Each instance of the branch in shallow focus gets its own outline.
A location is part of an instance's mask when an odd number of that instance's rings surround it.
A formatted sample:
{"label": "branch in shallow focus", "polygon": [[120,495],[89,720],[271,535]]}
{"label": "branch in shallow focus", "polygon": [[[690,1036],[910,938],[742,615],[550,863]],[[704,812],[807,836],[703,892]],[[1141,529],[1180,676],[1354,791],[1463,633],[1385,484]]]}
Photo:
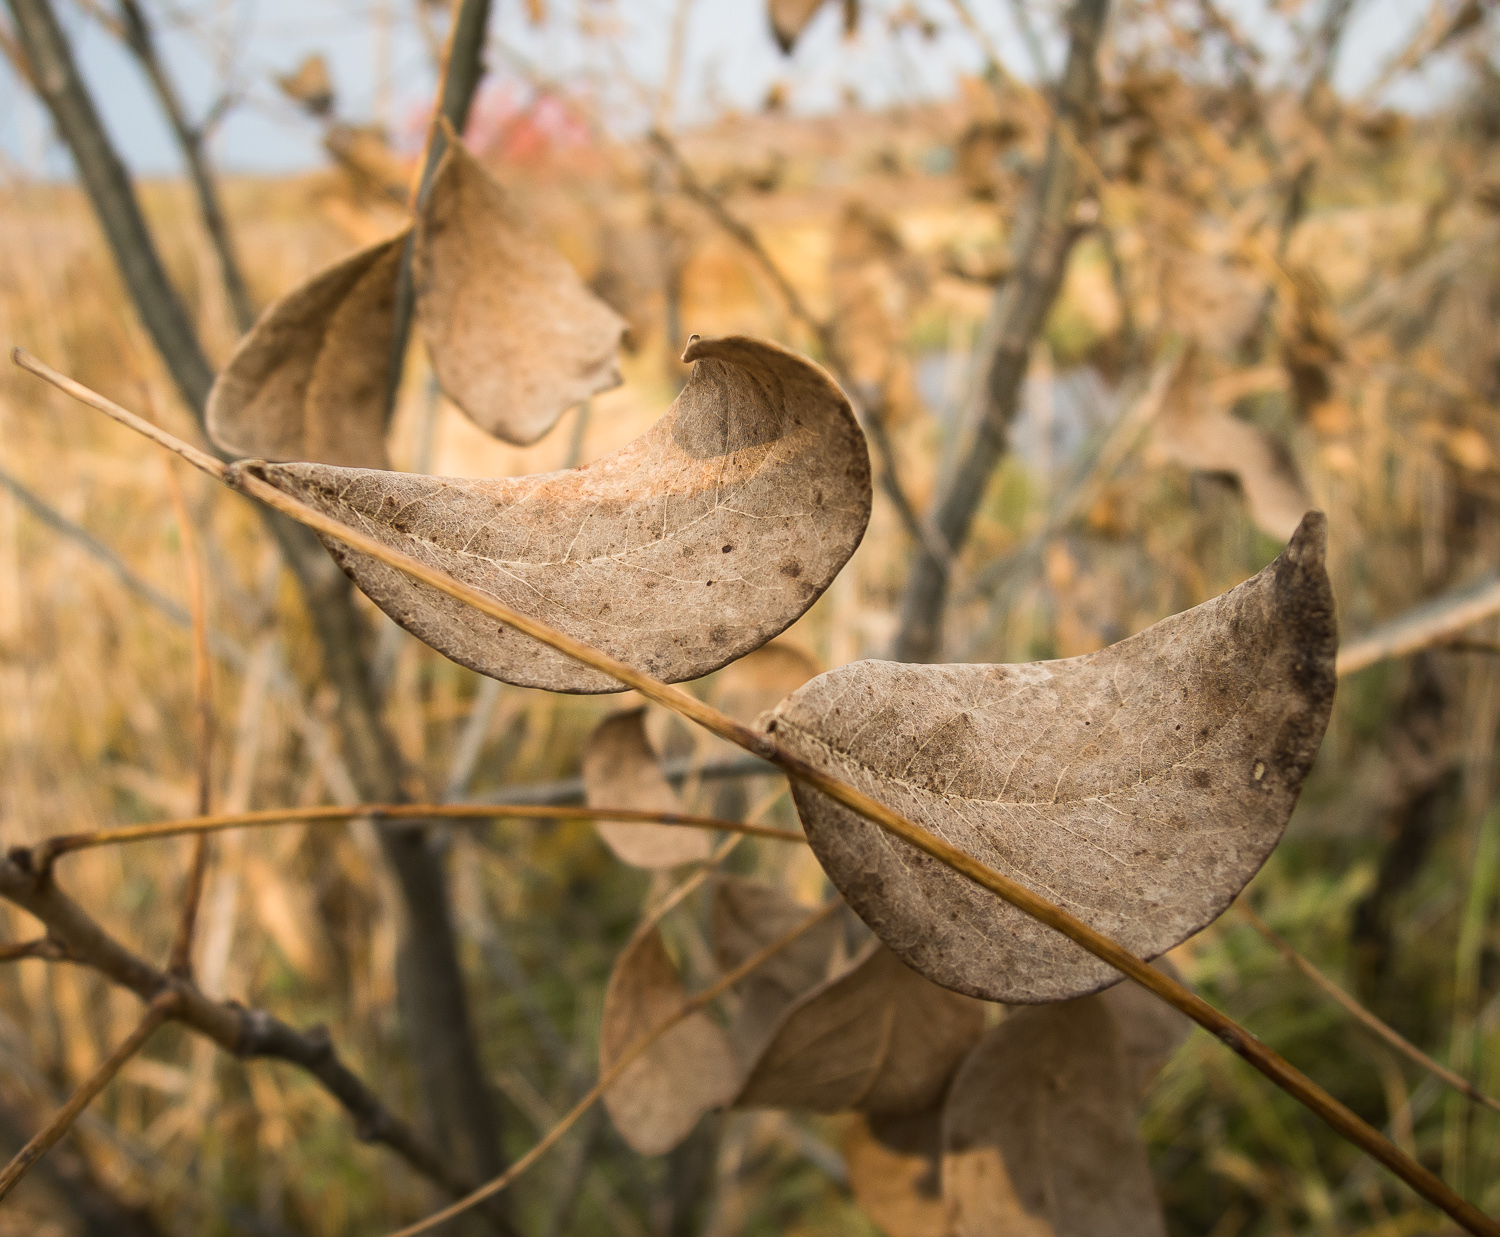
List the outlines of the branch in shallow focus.
{"label": "branch in shallow focus", "polygon": [[113,147],[77,67],[49,0],[7,0],[16,22],[18,42],[32,69],[32,79],[70,151],[139,315],[187,405],[197,411],[204,406],[214,377],[182,301],[170,282],[140,206],[129,173]]}
{"label": "branch in shallow focus", "polygon": [[1405,656],[1424,648],[1440,645],[1467,627],[1500,613],[1500,579],[1487,577],[1477,582],[1438,596],[1344,644],[1338,653],[1337,672],[1342,678],[1385,659]]}
{"label": "branch in shallow focus", "polygon": [[382,1144],[400,1155],[411,1167],[452,1195],[461,1196],[472,1188],[471,1183],[452,1169],[449,1160],[428,1144],[409,1124],[389,1111],[371,1089],[340,1060],[324,1027],[300,1033],[266,1012],[211,999],[191,984],[146,962],[108,934],[86,911],[59,889],[50,876],[34,868],[29,851],[16,851],[0,860],[0,895],[41,921],[68,959],[88,966],[148,1002],[170,996],[168,1016],[239,1057],[276,1059],[300,1066],[349,1112],[361,1140]]}
{"label": "branch in shallow focus", "polygon": [[156,46],[154,35],[139,0],[119,0],[121,15],[118,34],[145,71],[180,148],[197,198],[200,217],[216,256],[225,293],[238,329],[243,333],[254,325],[257,314],[234,247],[233,239],[222,208],[216,179],[210,166],[204,139],[209,125],[195,126],[189,121],[181,99]]}
{"label": "branch in shallow focus", "polygon": [[139,1050],[154,1032],[170,1015],[180,1000],[177,992],[167,991],[154,998],[141,1022],[74,1092],[43,1129],[30,1139],[0,1173],[0,1200],[4,1199],[27,1172],[67,1131],[80,1114]]}
{"label": "branch in shallow focus", "polygon": [[[935,497],[930,520],[951,555],[962,549],[991,478],[1008,446],[1009,427],[1016,413],[1032,345],[1043,329],[1060,287],[1070,254],[1080,231],[1074,216],[1087,171],[1082,160],[1097,124],[1099,82],[1096,60],[1108,10],[1108,0],[1077,0],[1069,16],[1070,46],[1044,162],[1033,183],[1012,241],[1013,272],[997,291],[992,313],[995,330],[975,427],[954,474]],[[930,662],[942,656],[942,626],[950,582],[950,564],[923,546],[912,561],[900,609],[900,627],[890,656],[897,661]]]}

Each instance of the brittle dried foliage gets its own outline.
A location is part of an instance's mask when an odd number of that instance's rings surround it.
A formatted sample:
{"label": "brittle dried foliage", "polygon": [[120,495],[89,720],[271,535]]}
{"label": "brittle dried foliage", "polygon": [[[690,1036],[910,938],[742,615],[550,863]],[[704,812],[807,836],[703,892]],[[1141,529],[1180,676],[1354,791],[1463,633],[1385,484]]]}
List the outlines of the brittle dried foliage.
{"label": "brittle dried foliage", "polygon": [[[1148,451],[1127,461],[1102,498],[1073,522],[1069,546],[1076,565],[1023,583],[992,616],[988,601],[966,602],[955,609],[952,636],[973,636],[982,656],[1000,661],[1046,655],[1057,641],[1058,619],[1087,588],[1105,601],[1074,609],[1087,619],[1070,638],[1098,646],[1211,595],[1259,567],[1271,556],[1252,526],[1284,534],[1301,496],[1310,493],[1333,516],[1329,564],[1345,619],[1354,628],[1458,580],[1493,550],[1490,513],[1496,500],[1492,418],[1487,413],[1497,351],[1485,306],[1496,279],[1492,263],[1475,259],[1474,238],[1485,234],[1484,209],[1474,188],[1480,173],[1432,210],[1433,224],[1423,231],[1402,220],[1421,217],[1406,207],[1369,207],[1362,177],[1395,185],[1407,204],[1423,205],[1424,160],[1394,137],[1371,155],[1370,139],[1336,130],[1317,212],[1293,229],[1287,252],[1319,269],[1318,282],[1277,283],[1278,276],[1258,255],[1274,248],[1275,213],[1255,210],[1255,188],[1275,181],[1263,172],[1270,146],[1255,134],[1256,114],[1266,117],[1282,147],[1296,144],[1304,121],[1273,98],[1248,111],[1232,94],[1165,70],[1127,69],[1118,85],[1118,109],[1107,108],[1101,162],[1114,194],[1104,210],[1120,279],[1112,283],[1097,250],[1087,248],[1076,261],[1049,334],[1053,353],[1065,369],[1081,359],[1128,383],[1127,344],[1145,356],[1168,331],[1183,330],[1198,338],[1201,359],[1191,377],[1193,409],[1210,408],[1191,428],[1170,407],[1152,429],[1163,452]],[[25,555],[2,564],[25,587],[3,592],[36,600],[31,609],[5,619],[5,646],[32,650],[22,667],[12,659],[5,672],[23,686],[15,697],[34,703],[30,714],[11,714],[6,742],[23,772],[7,789],[6,824],[58,815],[80,807],[98,819],[171,811],[189,783],[171,753],[185,748],[169,737],[189,733],[187,696],[181,689],[163,697],[155,617],[88,583],[88,606],[78,607],[80,580],[92,581],[70,549],[54,555],[50,534],[7,506],[11,542]],[[1376,993],[1414,1038],[1437,1045],[1449,1029],[1431,987],[1450,971],[1446,932],[1453,899],[1440,886],[1464,887],[1454,778],[1472,785],[1483,775],[1474,757],[1465,763],[1459,738],[1471,710],[1484,701],[1483,676],[1435,653],[1450,724],[1423,758],[1449,772],[1423,781],[1431,792],[1421,803],[1388,802],[1369,744],[1383,742],[1385,699],[1400,688],[1400,673],[1360,684],[1341,706],[1300,836],[1289,836],[1290,862],[1277,861],[1258,879],[1258,897],[1281,909],[1283,928],[1310,949],[1343,940],[1353,905],[1360,897],[1396,902],[1398,921],[1416,915],[1429,931],[1402,942]],[[987,1061],[976,1057],[964,1091],[976,1097],[970,1127],[960,1132],[969,1157],[985,1146],[985,1198],[1002,1197],[998,1173],[1016,1184],[1017,1197],[1050,1174],[1070,1185],[1052,1196],[1082,1203],[1099,1187],[1088,1171],[1098,1165],[1083,1135],[1041,1158],[1034,1153],[1048,1143],[1016,1132],[1026,1130],[1029,1079],[1051,1077],[1061,1100],[1078,1108],[1070,1129],[1097,1124],[1118,1165],[1132,1165],[1104,1184],[1133,1192],[1140,1232],[1156,1223],[1133,1138],[1133,1107],[1150,1062],[1171,1041],[1146,1034],[1153,1003],[1121,1023],[1124,1044],[1111,1045],[1097,1015],[1071,1017],[1067,1011],[1121,1001],[1135,990],[1014,1013],[979,1043],[1010,1046]],[[499,923],[515,949],[526,988],[497,991],[480,1016],[495,1044],[544,1084],[562,1075],[534,1062],[532,1031],[517,1031],[516,1010],[528,1001],[564,1029],[589,1020],[587,997],[599,991],[614,951],[608,947],[634,920],[641,885],[601,860],[590,829],[518,835],[493,844],[505,858],[482,859],[460,924]],[[1162,1175],[1167,1210],[1185,1231],[1207,1231],[1235,1208],[1254,1223],[1294,1227],[1299,1216],[1321,1214],[1332,1231],[1358,1232],[1375,1205],[1360,1199],[1357,1185],[1329,1194],[1326,1187],[1345,1184],[1346,1161],[1324,1154],[1302,1160],[1302,1173],[1274,1175],[1254,1166],[1304,1152],[1320,1134],[1276,1134],[1252,1088],[1212,1064],[1213,1043],[1184,1051],[1171,1090],[1154,1099],[1146,1126]],[[348,1009],[336,1017],[335,1037],[361,1043],[372,1061],[391,1060],[389,943],[381,944],[382,920],[391,913],[357,837],[351,841],[313,841],[272,849],[261,840],[246,840],[255,871],[255,912],[285,946],[237,944],[224,984],[279,992],[299,1007],[313,1008],[321,1000],[304,977],[316,974],[308,959],[333,949],[348,977]],[[1377,1120],[1389,1104],[1400,1112],[1401,1074],[1375,1072],[1360,1051],[1350,1051],[1347,1031],[1287,991],[1267,955],[1256,953],[1232,930],[1217,928],[1189,946],[1194,981],[1233,1011],[1269,1012],[1256,1029],[1301,1051]],[[845,1161],[867,1212],[890,1233],[952,1232],[933,1136],[943,1119],[929,1106],[903,1117],[854,1118]],[[51,495],[70,514],[95,527],[121,529],[121,546],[138,569],[169,583],[175,576],[163,546],[168,534],[131,514],[152,509],[154,487],[42,438],[31,421],[12,415],[5,426],[33,478],[85,469],[91,484]],[[587,737],[601,714],[586,702],[531,703],[519,694],[502,696],[484,743],[479,775],[486,786],[564,776],[596,754]],[[894,527],[878,504],[864,550],[796,633],[835,666],[883,648],[893,578],[899,573]],[[807,1002],[809,989],[838,984],[844,963],[832,921],[781,962],[742,986],[723,1031],[711,1016],[697,1029],[720,1062],[727,1033],[735,1085],[791,1002]],[[306,311],[327,326],[297,338],[310,341],[315,355],[295,364],[284,380],[294,410],[287,432],[305,436],[284,458],[383,467],[388,453],[383,431],[363,442],[320,429],[345,415],[327,399],[353,391],[323,378],[345,370],[330,346],[363,310]],[[406,758],[436,785],[462,724],[477,698],[473,677],[423,650],[403,652],[390,710],[408,716]],[[794,860],[757,852],[749,865],[757,882],[717,881],[710,920],[711,955],[694,954],[689,932],[681,963],[700,977],[727,966],[767,936],[798,904],[783,891],[803,871]],[[241,762],[259,770],[245,776],[258,801],[317,799],[338,782],[336,763],[318,753],[316,699],[311,708],[273,703],[257,742],[240,743]],[[77,1032],[65,1016],[53,1043],[35,1043],[41,1059],[71,1063],[76,1076],[99,1044],[119,1038],[125,1024],[61,969],[44,987],[34,980],[43,963],[26,964],[8,985],[7,1006],[20,1012],[23,1025],[43,1026],[45,1010],[78,1013]],[[1285,820],[1289,789],[1306,761],[1290,760],[1291,774],[1271,792],[1275,810],[1230,816],[1246,838],[1233,864],[1197,888],[1204,904],[1190,912],[1165,895],[1150,939],[1141,938],[1146,953],[1174,942],[1236,891],[1264,855]],[[388,1178],[377,1159],[329,1157],[372,1184],[362,1201],[341,1200],[342,1190],[313,1195],[300,1180],[284,1177],[266,1188],[313,1228],[342,1232],[357,1216],[410,1213],[419,1199],[414,1186]],[[978,322],[972,283],[940,276],[926,309],[887,295],[879,307],[896,348],[915,342],[915,360],[930,363],[934,338],[962,343]],[[329,1120],[317,1100],[294,1084],[279,1092],[261,1082],[233,1083],[248,1087],[265,1128],[252,1147],[226,1140],[218,1161],[230,1173],[270,1172],[288,1131]],[[835,670],[800,701],[827,690],[827,684],[909,676],[916,689],[879,683],[888,696],[870,726],[883,744],[923,716],[907,702],[928,699],[934,682],[985,674],[1066,673],[1062,670],[894,669],[868,664]],[[884,162],[871,155],[870,166],[883,169],[875,192],[855,185],[882,214],[928,219],[953,188],[922,173],[904,143],[910,130],[893,124]],[[827,227],[848,199],[844,186],[833,204],[793,190],[771,195],[773,210],[756,218],[770,250],[818,295],[814,266],[800,260],[798,227]],[[70,286],[86,289],[69,309],[65,335],[91,365],[123,353],[117,337],[98,323],[119,320],[106,291],[77,272],[87,273],[88,243],[74,239]],[[1018,546],[1046,507],[1046,488],[1030,485],[1017,461],[984,514],[975,544],[987,548]],[[979,744],[955,782],[910,757],[921,741],[871,764],[927,796],[931,823],[942,823],[940,791],[992,773],[997,751],[1007,767],[1021,744]],[[186,1066],[172,1046],[124,1085],[128,1097],[106,1112],[127,1139],[170,1107],[159,1088]],[[135,889],[171,888],[158,859],[78,859],[80,894],[103,900],[127,877]],[[1275,451],[1264,465],[1243,451],[1225,451],[1226,436],[1285,447],[1297,457],[1296,496],[1266,504],[1244,470],[1262,470],[1274,479]],[[620,442],[636,409],[651,407],[659,380],[646,362],[627,370],[632,404],[600,402],[587,440]],[[237,565],[254,559],[250,529],[229,512],[213,508],[213,524],[221,543],[234,547],[220,566],[223,586],[247,596],[261,582]],[[749,283],[715,275],[735,270],[721,250],[709,261],[701,241],[684,256],[686,285],[707,309],[704,289],[723,286],[726,302]],[[659,935],[646,933],[619,957],[653,962],[641,991],[666,991],[675,1000],[683,985]],[[1092,848],[1116,840],[1099,835],[1039,872],[1044,884],[1067,871],[1083,852],[1112,885],[1142,875]],[[32,323],[56,316],[39,293],[60,283],[56,257],[26,256],[34,268],[22,314]],[[564,462],[560,443],[549,439],[528,455],[491,456],[515,474],[543,472]],[[954,242],[992,244],[995,237],[964,216],[939,238],[915,228],[931,255]],[[1460,1152],[1481,1181],[1497,1145],[1484,1117]],[[1489,156],[1441,122],[1420,122],[1433,150],[1475,152],[1476,166]],[[1442,1120],[1418,1102],[1412,1136],[1429,1152],[1441,1143],[1451,1156],[1452,1136],[1443,1141]],[[195,1108],[174,1143],[164,1125],[153,1136],[175,1163],[184,1156],[190,1132],[218,1119]],[[930,950],[931,920],[885,930],[892,949]],[[727,1095],[722,1075],[676,1115],[673,1131]],[[314,888],[322,924],[306,924],[306,912],[275,912],[303,884]],[[110,751],[118,777],[112,790],[81,780],[69,768],[91,768]],[[774,314],[732,302],[724,317],[776,330]],[[734,130],[716,148],[727,166],[755,164],[757,152],[738,149]],[[933,711],[949,721],[976,708],[973,693],[956,689],[953,705]],[[686,786],[681,803],[705,810],[716,792],[712,784]],[[1224,757],[1251,782],[1257,759],[1249,748]],[[122,1161],[98,1138],[85,1143],[95,1161],[117,1167]],[[1017,1081],[987,1107],[976,1099],[1014,1070]],[[826,807],[802,805],[815,846]],[[1058,1234],[1077,1218],[1037,1203]],[[649,763],[654,794],[661,794],[661,773],[643,746],[636,775]],[[1207,483],[1204,474],[1237,474],[1241,493]],[[452,647],[491,646],[490,631],[451,640]],[[1404,296],[1367,305],[1396,282],[1385,277],[1403,275]],[[186,1187],[170,1196],[206,1210],[212,1202]],[[1159,862],[1143,874],[1150,882],[1184,875]],[[768,689],[749,714],[769,706],[795,684]],[[322,454],[335,441],[364,455],[339,459]],[[586,1201],[586,1224],[604,1224],[602,1204]],[[231,614],[222,619],[238,639],[254,633]],[[889,1186],[886,1204],[870,1201],[869,1181]],[[1086,962],[1068,992],[1097,982]],[[823,1106],[840,1107],[860,1087],[834,1087],[838,1095]],[[933,120],[934,131],[962,134],[952,116]],[[427,489],[422,478],[396,478],[381,485]],[[859,836],[865,825],[847,820],[834,839]],[[744,1178],[770,1186],[765,1168],[749,1165]],[[1374,825],[1386,830],[1394,845],[1382,858]],[[1280,286],[1278,309],[1262,315],[1263,298]],[[1054,1023],[1050,1034],[1027,1034],[1028,1021]],[[240,449],[276,459],[282,451],[236,443]],[[65,642],[74,650],[68,663],[47,658]],[[683,1053],[656,1061],[670,1078]],[[899,966],[877,946],[867,946],[866,966],[877,956]],[[1387,1195],[1380,1203],[1400,1215],[1406,1203]],[[1049,1056],[1060,1045],[1080,1038],[1076,1052]],[[148,910],[137,912],[144,936],[152,937]],[[403,408],[389,453],[399,455]],[[1125,1231],[1118,1209],[1102,1227]],[[1344,793],[1348,782],[1368,783],[1359,797]],[[391,604],[411,616],[412,594]],[[891,872],[906,866],[892,842]],[[1093,737],[1071,736],[1076,756]],[[787,122],[795,155],[802,130]],[[1328,314],[1342,315],[1343,330],[1330,330]],[[1025,162],[1007,154],[1007,177]],[[530,886],[516,874],[522,868],[538,874]],[[824,1183],[798,1186],[834,1197]],[[1048,796],[1025,807],[1045,814]],[[370,377],[363,403],[382,385]],[[1121,338],[1127,321],[1137,334],[1133,342]],[[711,663],[711,657],[688,658],[688,667]],[[1194,786],[1173,789],[1197,802]],[[1231,657],[1233,673],[1255,677]],[[1339,817],[1339,804],[1351,805],[1352,819]],[[1349,327],[1351,321],[1376,321],[1376,327]],[[1087,1022],[1099,1034],[1076,1035]]]}

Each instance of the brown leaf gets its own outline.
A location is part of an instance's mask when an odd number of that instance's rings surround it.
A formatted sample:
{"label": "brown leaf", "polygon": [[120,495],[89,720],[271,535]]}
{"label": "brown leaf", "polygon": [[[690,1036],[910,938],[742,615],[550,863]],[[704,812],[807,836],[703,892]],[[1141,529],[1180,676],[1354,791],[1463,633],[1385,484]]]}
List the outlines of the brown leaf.
{"label": "brown leaf", "polygon": [[[740,1005],[728,1034],[739,1058],[748,1066],[764,1047],[778,1018],[794,1000],[826,978],[842,931],[837,917],[823,920],[735,986]],[[727,973],[805,920],[810,911],[774,885],[729,876],[716,883],[711,914],[714,960]]]}
{"label": "brown leaf", "polygon": [[[1103,993],[1102,997],[1117,1025],[1126,1074],[1127,1090],[1133,1098],[1140,1099],[1147,1093],[1161,1070],[1187,1038],[1194,1024],[1188,1017],[1136,983],[1125,981]],[[1176,980],[1181,978],[1175,966],[1167,958],[1160,958],[1153,965]]]}
{"label": "brown leaf", "polygon": [[1136,1129],[1136,1104],[1113,1019],[1101,996],[1016,1011],[984,1037],[957,1070],[943,1114],[943,1190],[959,1237],[1093,1237],[1105,1233],[1122,1237],[1165,1237],[1165,1227],[1145,1151]]}
{"label": "brown leaf", "polygon": [[393,335],[395,286],[404,233],[342,259],[269,307],[241,342],[211,390],[206,410],[207,433],[220,448],[235,455],[279,461],[294,460],[362,468],[386,467],[384,408]]}
{"label": "brown leaf", "polygon": [[[614,454],[579,469],[521,478],[452,479],[296,464],[270,466],[264,475],[278,487],[572,636],[670,682],[699,677],[758,647],[797,619],[829,584],[860,542],[872,503],[868,454],[847,402],[820,368],[770,342],[732,337],[690,343],[685,359],[698,362],[674,406],[649,431]],[[457,662],[507,682],[557,691],[618,691],[619,684],[364,556],[330,543],[330,550],[365,592],[398,623]]]}
{"label": "brown leaf", "polygon": [[[1099,652],[1066,660],[1020,665],[912,665],[862,661],[822,675],[781,704],[766,724],[793,753],[889,805],[986,864],[1041,893],[1144,958],[1156,957],[1218,917],[1278,842],[1326,727],[1335,685],[1336,623],[1324,561],[1326,520],[1313,512],[1277,561],[1240,587]],[[813,851],[850,906],[905,961],[941,985],[984,998],[1024,1004],[1081,996],[1113,982],[1117,973],[1070,941],[796,780],[793,793]]]}
{"label": "brown leaf", "polygon": [[[588,806],[646,811],[683,812],[680,800],[661,770],[643,726],[643,707],[609,716],[595,728],[585,746],[582,761],[582,774]],[[704,830],[679,826],[599,821],[595,825],[602,839],[622,862],[649,869],[668,868],[684,863],[705,860],[711,852],[711,836]]]}
{"label": "brown leaf", "polygon": [[737,720],[749,724],[820,672],[820,666],[811,653],[786,639],[778,639],[770,642],[726,667],[716,681],[716,703],[721,710]]}
{"label": "brown leaf", "polygon": [[[727,1103],[734,1093],[739,1072],[723,1030],[699,1010],[672,1028],[627,1068],[604,1093],[603,1102],[620,1135],[638,1154],[664,1155],[684,1139],[704,1113]],[[600,1031],[600,1071],[608,1071],[633,1045],[678,1010],[687,996],[657,928],[653,925],[633,936],[618,959],[606,989]]]}
{"label": "brown leaf", "polygon": [[799,1108],[825,1113],[854,1109],[871,1114],[911,1114],[935,1104],[955,1067],[983,1030],[984,1010],[977,1002],[932,985],[877,941],[871,941],[848,971],[803,994],[779,1019],[734,1103],[739,1107]]}
{"label": "brown leaf", "polygon": [[418,319],[443,391],[479,426],[507,442],[525,446],[545,435],[568,408],[620,382],[617,351],[625,322],[589,290],[567,260],[522,218],[501,187],[459,142],[450,141],[433,181],[428,201],[418,220],[412,267]]}
{"label": "brown leaf", "polygon": [[843,1146],[850,1187],[857,1205],[888,1237],[953,1237],[952,1222],[941,1189],[941,1107],[935,1106],[917,1114],[898,1117],[873,1117],[857,1114],[846,1129]]}

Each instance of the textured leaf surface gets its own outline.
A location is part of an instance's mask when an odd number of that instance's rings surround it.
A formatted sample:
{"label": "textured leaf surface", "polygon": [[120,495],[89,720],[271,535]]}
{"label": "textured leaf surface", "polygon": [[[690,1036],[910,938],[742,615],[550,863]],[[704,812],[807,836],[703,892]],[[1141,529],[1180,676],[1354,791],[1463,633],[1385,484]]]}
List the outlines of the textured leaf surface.
{"label": "textured leaf surface", "polygon": [[206,412],[208,434],[221,449],[240,456],[280,461],[302,460],[361,468],[385,468],[385,402],[393,335],[395,286],[404,233],[341,260],[269,307],[238,347],[211,390]]}
{"label": "textured leaf surface", "polygon": [[[728,1102],[735,1092],[739,1072],[722,1028],[698,1011],[666,1032],[605,1091],[604,1104],[619,1133],[634,1150],[643,1155],[664,1155],[684,1139],[704,1113]],[[685,1001],[685,990],[655,925],[634,936],[618,959],[606,989],[600,1032],[600,1071],[608,1071],[632,1045],[670,1017]]]}
{"label": "textured leaf surface", "polygon": [[[1324,559],[1324,518],[1314,512],[1275,562],[1236,589],[1099,652],[1070,660],[1019,665],[915,665],[861,661],[818,677],[781,704],[766,724],[796,754],[891,806],[976,858],[1044,895],[1146,959],[1161,954],[1216,918],[1266,859],[1280,837],[1327,724],[1335,683],[1336,624]],[[792,783],[808,840],[830,878],[856,912],[899,957],[944,987],[1013,1004],[1053,1001],[1086,994],[1113,982],[1117,973],[1068,940],[809,788]]]}
{"label": "textured leaf surface", "polygon": [[443,391],[480,427],[506,441],[525,446],[546,434],[568,407],[619,383],[618,348],[625,321],[589,290],[567,260],[522,218],[502,188],[459,142],[450,142],[433,180],[428,202],[418,221],[413,263],[418,319]]}
{"label": "textured leaf surface", "polygon": [[[644,709],[635,709],[609,716],[594,729],[583,750],[582,773],[588,806],[671,813],[683,811],[680,800],[660,768],[658,758],[647,737],[644,725]],[[619,859],[638,868],[661,869],[708,858],[712,843],[707,831],[679,826],[600,821],[595,825],[601,837]]]}
{"label": "textured leaf surface", "polygon": [[[740,1060],[748,1066],[764,1047],[778,1018],[795,999],[826,979],[840,941],[843,927],[836,917],[823,920],[735,986],[740,1005],[728,1034]],[[782,890],[770,884],[729,876],[716,883],[711,913],[712,946],[716,963],[724,972],[736,968],[759,950],[796,928],[812,912]]]}
{"label": "textured leaf surface", "polygon": [[[871,494],[868,455],[848,403],[820,368],[770,342],[735,337],[691,343],[685,357],[696,362],[690,380],[668,413],[636,441],[587,467],[531,477],[465,480],[295,464],[269,466],[266,478],[290,494],[602,650],[670,682],[699,677],[750,651],[783,630],[810,606],[857,547],[869,516]],[[398,623],[457,662],[514,684],[571,692],[618,691],[619,684],[374,561],[330,543],[330,550],[363,590]]]}
{"label": "textured leaf surface", "polygon": [[1145,1148],[1138,1135],[1135,1096],[1114,1019],[1102,996],[1017,1011],[982,1038],[955,1075],[943,1116],[943,1191],[959,1237],[1094,1237],[1106,1233],[1120,1237],[1166,1237]]}
{"label": "textured leaf surface", "polygon": [[956,1065],[983,1031],[984,1008],[973,1000],[935,986],[899,960],[877,941],[871,941],[847,972],[807,992],[781,1015],[734,1103],[740,1107],[800,1108],[825,1113],[854,1109],[871,1114],[911,1114],[935,1104]]}
{"label": "textured leaf surface", "polygon": [[953,1228],[948,1205],[941,1192],[941,1108],[935,1106],[920,1113],[898,1117],[870,1117],[860,1114],[852,1118],[842,1143],[852,1194],[861,1211],[889,1237],[953,1237]]}

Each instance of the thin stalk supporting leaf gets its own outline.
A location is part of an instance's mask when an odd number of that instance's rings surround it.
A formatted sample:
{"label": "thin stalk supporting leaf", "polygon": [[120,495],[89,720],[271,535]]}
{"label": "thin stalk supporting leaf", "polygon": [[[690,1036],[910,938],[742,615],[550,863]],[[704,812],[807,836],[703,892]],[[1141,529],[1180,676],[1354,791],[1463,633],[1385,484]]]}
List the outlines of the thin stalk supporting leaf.
{"label": "thin stalk supporting leaf", "polygon": [[[360,552],[364,553],[607,676],[782,769],[1064,936],[1193,1019],[1295,1099],[1473,1234],[1500,1237],[1500,1225],[1238,1024],[1172,978],[1155,969],[1105,935],[1028,888],[981,863],[900,814],[798,758],[770,736],[756,732],[695,697],[568,636],[411,557],[282,493],[256,475],[254,462],[227,466],[16,348],[12,356],[23,368],[195,464],[227,485]],[[508,1184],[517,1168],[495,1179]]]}

